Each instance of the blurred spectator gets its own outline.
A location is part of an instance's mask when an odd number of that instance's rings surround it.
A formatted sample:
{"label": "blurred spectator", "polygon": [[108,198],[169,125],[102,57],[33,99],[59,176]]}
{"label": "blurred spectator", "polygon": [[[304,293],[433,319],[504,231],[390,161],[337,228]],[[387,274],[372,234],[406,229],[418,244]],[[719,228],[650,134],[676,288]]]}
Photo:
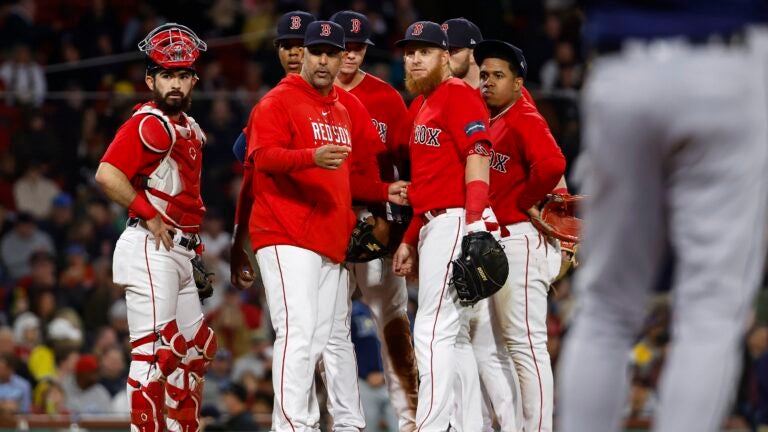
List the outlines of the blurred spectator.
{"label": "blurred spectator", "polygon": [[99,367],[97,358],[90,354],[83,354],[78,360],[75,367],[75,373],[74,377],[63,381],[62,385],[65,391],[69,410],[74,413],[87,414],[94,414],[110,412],[111,396],[107,390],[99,382]]}
{"label": "blurred spectator", "polygon": [[247,401],[247,394],[245,388],[239,384],[233,383],[224,390],[222,399],[227,420],[221,424],[217,425],[216,424],[206,427],[206,431],[252,431],[257,429],[252,414],[248,408]]}
{"label": "blurred spectator", "polygon": [[101,374],[100,383],[109,393],[112,398],[126,388],[127,373],[126,361],[122,351],[119,347],[113,346],[105,351],[102,355],[100,360],[101,366]]}
{"label": "blurred spectator", "polygon": [[261,323],[261,310],[254,306],[243,302],[241,292],[227,284],[226,294],[223,303],[218,309],[211,313],[209,319],[212,327],[218,336],[219,346],[228,350],[237,358],[248,351],[249,332],[259,327]]}
{"label": "blurred spectator", "polygon": [[52,415],[68,414],[69,412],[65,391],[58,381],[52,379],[48,379],[40,384],[40,390],[39,401],[37,404],[37,411],[43,414]]}
{"label": "blurred spectator", "polygon": [[[93,270],[93,288],[88,292],[82,313],[86,331],[92,331],[109,325],[110,321],[110,308],[112,308],[115,299],[114,288],[112,278],[112,265],[110,257],[101,257],[91,262]],[[117,332],[118,329],[114,327],[109,327],[113,332]]]}
{"label": "blurred spectator", "polygon": [[31,405],[31,387],[28,381],[14,373],[14,357],[9,353],[0,354],[0,411],[5,412],[12,412],[29,413]]}
{"label": "blurred spectator", "polygon": [[16,280],[30,272],[31,267],[30,259],[35,252],[42,251],[52,254],[55,252],[53,242],[49,236],[38,228],[33,217],[27,213],[19,213],[16,218],[16,222],[13,229],[7,233],[0,241],[0,258],[12,280]]}
{"label": "blurred spectator", "polygon": [[209,367],[209,369],[205,377],[205,385],[203,389],[203,406],[211,406],[215,407],[220,411],[224,410],[223,402],[220,398],[220,393],[232,383],[230,376],[232,365],[232,356],[231,352],[224,348],[219,347],[217,352]]}
{"label": "blurred spectator", "polygon": [[583,72],[582,67],[578,64],[575,46],[572,42],[565,40],[561,40],[555,46],[555,56],[544,64],[541,71],[541,86],[542,90],[549,91],[556,89],[572,89],[579,88],[581,84]]}
{"label": "blurred spectator", "polygon": [[[18,173],[25,173],[32,164],[37,165],[39,177],[51,173],[50,167],[60,165],[59,156],[62,152],[61,143],[51,125],[46,122],[46,118],[41,110],[35,110],[27,113],[25,117],[25,126],[11,137],[11,150],[15,160],[15,165]],[[46,197],[45,205],[50,205],[52,197]],[[16,199],[18,204],[19,195]],[[47,214],[37,217],[43,217]]]}
{"label": "blurred spectator", "polygon": [[13,189],[16,207],[20,212],[27,212],[31,214],[36,218],[40,220],[46,219],[50,214],[53,204],[54,198],[59,194],[60,190],[56,183],[44,176],[45,166],[37,161],[31,161],[24,173],[14,184]]}
{"label": "blurred spectator", "polygon": [[119,234],[115,226],[115,218],[109,206],[109,202],[102,198],[94,198],[87,205],[87,211],[88,217],[93,225],[93,238],[91,242],[86,244],[88,254],[95,257],[102,256],[112,256],[112,250],[119,237]]}
{"label": "blurred spectator", "polygon": [[398,423],[392,407],[389,400],[388,391],[385,383],[382,362],[380,354],[380,343],[376,334],[376,326],[373,320],[370,309],[362,302],[355,300],[352,305],[351,318],[351,336],[354,346],[357,363],[358,380],[360,396],[368,431],[382,431],[396,430]]}
{"label": "blurred spectator", "polygon": [[[244,375],[250,374],[257,378],[263,378],[266,374],[267,370],[271,369],[272,355],[272,347],[273,341],[268,337],[267,332],[263,329],[258,329],[251,332],[250,347],[250,351],[237,358],[234,364],[232,372],[232,377],[233,381],[242,383]],[[257,389],[254,388],[254,394]]]}
{"label": "blurred spectator", "polygon": [[65,252],[65,248],[68,242],[68,237],[69,231],[72,225],[74,215],[73,208],[73,198],[68,192],[61,192],[52,199],[52,208],[49,218],[41,222],[40,228],[50,236],[54,243],[57,254],[61,255]]}
{"label": "blurred spectator", "polygon": [[22,361],[26,362],[32,350],[41,343],[42,338],[39,318],[31,312],[26,311],[15,318],[13,329],[16,346],[16,354]]}
{"label": "blurred spectator", "polygon": [[66,250],[66,262],[65,267],[60,275],[59,284],[61,288],[58,294],[59,302],[59,306],[71,307],[79,311],[83,311],[88,291],[93,287],[94,281],[94,271],[88,260],[87,254],[82,246],[78,244],[70,244]]}
{"label": "blurred spectator", "polygon": [[17,105],[33,107],[38,107],[42,105],[44,101],[47,89],[47,84],[42,67],[33,60],[31,50],[29,46],[23,43],[19,43],[13,49],[13,54],[10,60],[3,63],[0,67],[0,78],[4,83],[8,93],[6,94],[5,101],[7,105]]}
{"label": "blurred spectator", "polygon": [[204,256],[208,256],[223,257],[224,253],[228,255],[231,242],[231,234],[224,230],[225,223],[220,214],[216,211],[209,210],[203,221],[201,237],[204,247]]}

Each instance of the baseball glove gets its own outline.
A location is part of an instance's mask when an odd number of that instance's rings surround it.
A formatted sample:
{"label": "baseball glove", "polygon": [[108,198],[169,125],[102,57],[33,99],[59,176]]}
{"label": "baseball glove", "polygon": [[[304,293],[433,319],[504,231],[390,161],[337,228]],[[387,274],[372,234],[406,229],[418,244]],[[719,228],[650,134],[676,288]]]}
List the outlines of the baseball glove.
{"label": "baseball glove", "polygon": [[359,263],[368,262],[384,256],[389,252],[388,247],[389,225],[385,219],[370,217],[359,221],[352,233],[346,253],[346,261],[352,263]]}
{"label": "baseball glove", "polygon": [[582,195],[548,195],[549,199],[540,211],[540,216],[531,219],[532,223],[544,234],[549,237],[553,237],[563,241],[578,243],[579,239],[579,233],[581,226],[581,220],[576,215],[579,203],[582,199]]}
{"label": "baseball glove", "polygon": [[577,255],[579,243],[564,241],[560,241],[560,245],[562,257],[561,262],[561,268],[559,274],[555,278],[553,282],[557,282],[566,276],[571,269],[576,269],[579,264]]}
{"label": "baseball glove", "polygon": [[197,255],[191,259],[193,270],[193,275],[198,291],[198,295],[201,300],[211,297],[213,293],[213,289],[214,273],[207,271],[203,263],[201,256]]}
{"label": "baseball glove", "polygon": [[501,246],[489,232],[483,231],[468,233],[463,239],[460,257],[452,262],[453,270],[451,282],[456,289],[460,304],[467,306],[473,305],[479,301],[494,294],[503,286],[507,279],[509,271],[507,258]]}

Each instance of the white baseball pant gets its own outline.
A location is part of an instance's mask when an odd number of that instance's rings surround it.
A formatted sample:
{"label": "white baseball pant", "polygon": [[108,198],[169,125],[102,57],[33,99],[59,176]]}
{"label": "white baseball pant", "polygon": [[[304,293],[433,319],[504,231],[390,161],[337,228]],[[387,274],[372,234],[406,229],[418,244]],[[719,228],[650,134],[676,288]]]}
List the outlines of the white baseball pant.
{"label": "white baseball pant", "polygon": [[329,340],[340,287],[348,277],[340,265],[312,251],[294,246],[278,245],[261,248],[257,251],[256,256],[263,279],[273,327],[276,333],[272,368],[275,396],[272,420],[272,431],[319,432],[319,410],[316,397],[312,396],[316,365]]}

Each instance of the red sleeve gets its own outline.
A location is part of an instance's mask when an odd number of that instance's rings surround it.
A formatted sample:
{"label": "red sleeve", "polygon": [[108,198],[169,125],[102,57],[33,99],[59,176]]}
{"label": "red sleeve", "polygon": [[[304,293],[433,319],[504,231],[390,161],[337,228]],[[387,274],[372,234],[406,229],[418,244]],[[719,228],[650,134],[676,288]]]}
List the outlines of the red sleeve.
{"label": "red sleeve", "polygon": [[281,104],[273,98],[268,98],[260,102],[253,110],[250,117],[246,135],[248,140],[246,155],[246,159],[252,159],[256,170],[271,173],[283,173],[315,167],[314,154],[314,148],[291,149],[290,146],[293,136],[290,120]]}
{"label": "red sleeve", "polygon": [[423,225],[423,221],[421,215],[414,215],[410,222],[408,227],[401,242],[415,247],[418,247],[419,236],[420,230]]}
{"label": "red sleeve", "polygon": [[101,160],[114,166],[124,173],[128,179],[132,179],[146,162],[147,156],[156,159],[162,158],[162,154],[149,155],[141,141],[139,136],[138,127],[142,116],[136,116],[125,122],[118,130],[113,140],[107,149]]}
{"label": "red sleeve", "polygon": [[478,91],[465,86],[456,86],[451,89],[452,93],[448,101],[450,105],[461,109],[442,110],[445,114],[444,123],[455,142],[457,150],[464,156],[474,153],[490,155],[490,141],[487,109]]}
{"label": "red sleeve", "polygon": [[565,159],[560,149],[556,143],[545,121],[540,116],[528,114],[522,117],[520,121],[525,121],[522,131],[522,139],[518,140],[524,146],[521,150],[529,167],[528,179],[518,198],[518,208],[525,211],[542,199],[557,185],[565,170]]}

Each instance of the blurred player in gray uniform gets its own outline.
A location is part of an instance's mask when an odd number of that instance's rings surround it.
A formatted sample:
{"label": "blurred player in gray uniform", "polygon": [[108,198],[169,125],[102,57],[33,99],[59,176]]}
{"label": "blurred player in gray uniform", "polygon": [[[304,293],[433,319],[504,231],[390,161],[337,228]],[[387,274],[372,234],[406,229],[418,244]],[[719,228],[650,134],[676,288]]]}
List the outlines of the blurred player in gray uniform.
{"label": "blurred player in gray uniform", "polygon": [[659,385],[660,404],[654,423],[654,432],[718,431],[732,399],[741,360],[740,353],[748,313],[760,279],[764,256],[768,156],[765,57],[758,54],[759,37],[747,27],[766,18],[764,1],[664,0],[651,2],[592,0],[587,5],[586,42],[599,53],[583,94],[585,154],[577,172],[587,198],[583,213],[583,266],[576,277],[577,309],[565,346],[559,376],[559,432],[596,432],[620,430],[620,415],[628,394],[627,355],[641,328],[649,298],[669,243],[674,259],[672,341]]}

